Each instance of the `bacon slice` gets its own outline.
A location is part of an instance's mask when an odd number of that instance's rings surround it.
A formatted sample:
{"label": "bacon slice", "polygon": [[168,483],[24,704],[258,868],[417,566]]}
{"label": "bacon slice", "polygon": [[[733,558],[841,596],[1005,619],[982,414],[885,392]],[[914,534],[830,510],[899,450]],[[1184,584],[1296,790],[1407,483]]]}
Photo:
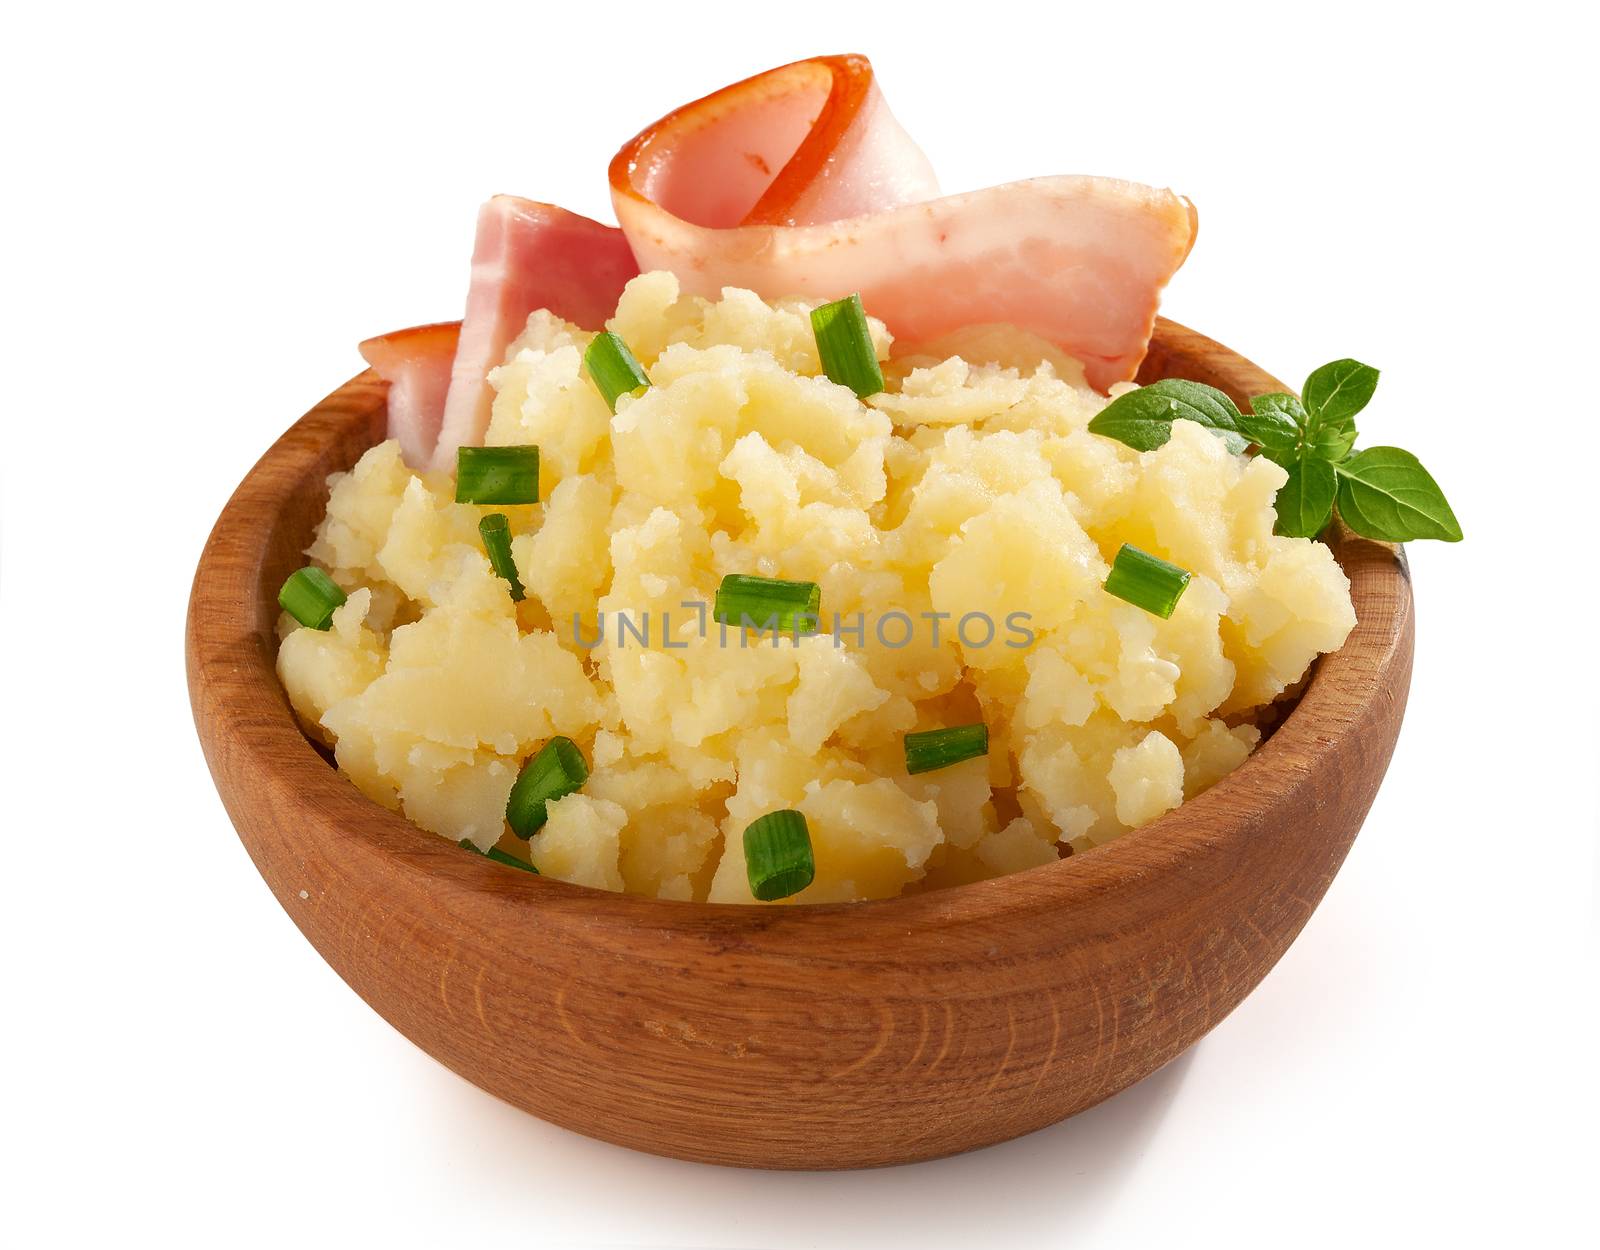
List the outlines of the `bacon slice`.
{"label": "bacon slice", "polygon": [[611,198],[640,267],[672,269],[688,292],[714,296],[723,286],[748,287],[769,298],[794,294],[828,300],[859,290],[869,310],[903,340],[916,343],[969,324],[1010,322],[1041,335],[1084,362],[1089,382],[1101,388],[1133,376],[1146,351],[1160,292],[1192,247],[1197,221],[1192,204],[1173,193],[1116,180],[1086,177],[1042,178],[922,203],[934,188],[925,160],[888,113],[864,57],[824,57],[770,71],[684,107],[637,135],[610,163]]}
{"label": "bacon slice", "polygon": [[486,378],[489,370],[501,363],[511,341],[522,331],[530,313],[543,307],[586,328],[599,328],[612,312],[626,282],[640,271],[621,231],[550,205],[504,195],[492,198],[480,209],[468,299],[441,416],[431,427],[424,411],[390,408],[390,436],[430,453],[415,461],[407,451],[408,462],[437,469],[453,468],[457,447],[481,443],[488,424],[492,394]]}
{"label": "bacon slice", "polygon": [[671,269],[688,292],[714,296],[725,286],[748,287],[771,299],[792,294],[827,300],[855,291],[904,343],[917,344],[969,325],[1008,322],[1034,332],[1084,362],[1088,381],[1101,388],[1133,376],[1148,347],[1160,292],[1187,255],[1197,231],[1194,206],[1174,193],[1101,177],[1047,177],[941,198],[929,163],[889,111],[866,58],[845,55],[795,62],[733,84],[675,111],[635,136],[610,162],[610,183],[620,231],[549,205],[506,196],[493,197],[480,211],[466,313],[453,346],[438,325],[400,332],[362,344],[363,355],[391,382],[389,429],[415,467],[450,468],[458,447],[483,441],[493,396],[486,380],[534,309],[546,308],[585,327],[600,328],[639,267]]}
{"label": "bacon slice", "polygon": [[859,290],[867,309],[907,344],[925,341],[966,325],[1004,322],[1035,332],[1083,362],[1089,382],[1099,388],[1134,377],[1153,328],[1160,292],[1188,254],[1196,230],[1193,206],[1174,194],[1112,179],[1073,176],[1035,179],[819,226],[707,229],[673,217],[653,205],[619,198],[617,209],[643,268],[674,270],[689,293],[712,295],[725,286],[747,287],[769,298],[788,294],[828,300]]}
{"label": "bacon slice", "polygon": [[387,404],[389,437],[398,439],[404,459],[413,466],[427,465],[436,445],[458,343],[460,322],[447,322],[409,328],[366,340],[359,345],[360,354],[389,386]]}

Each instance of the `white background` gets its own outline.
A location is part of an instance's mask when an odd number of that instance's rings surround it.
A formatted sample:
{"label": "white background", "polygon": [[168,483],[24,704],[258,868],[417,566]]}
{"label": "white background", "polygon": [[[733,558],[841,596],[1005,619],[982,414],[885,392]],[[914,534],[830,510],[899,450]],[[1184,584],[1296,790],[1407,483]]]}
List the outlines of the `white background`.
{"label": "white background", "polygon": [[[3,56],[4,553],[0,553],[5,967],[0,1240],[12,1245],[964,1246],[1592,1245],[1595,1161],[1596,588],[1595,494],[1593,64],[1573,6],[1134,5],[590,4],[523,3],[494,6],[26,6],[7,17]],[[1417,450],[1449,492],[1468,541],[1412,545],[1420,633],[1410,711],[1388,781],[1345,868],[1296,946],[1255,994],[1185,1059],[1101,1108],[1030,1138],[947,1161],[870,1173],[807,1176],[714,1169],[633,1154],[549,1127],[490,1099],[414,1049],[359,1001],[306,945],[254,873],[213,792],[189,721],[180,640],[188,580],[208,526],[240,476],[289,421],[360,367],[354,343],[375,331],[459,315],[477,202],[508,190],[609,218],[603,167],[622,139],[677,104],[755,70],[820,51],[868,52],[895,109],[954,191],[1057,171],[1122,175],[1180,189],[1198,204],[1203,228],[1165,310],[1244,352],[1293,385],[1323,360],[1351,354],[1384,369],[1366,438]]]}

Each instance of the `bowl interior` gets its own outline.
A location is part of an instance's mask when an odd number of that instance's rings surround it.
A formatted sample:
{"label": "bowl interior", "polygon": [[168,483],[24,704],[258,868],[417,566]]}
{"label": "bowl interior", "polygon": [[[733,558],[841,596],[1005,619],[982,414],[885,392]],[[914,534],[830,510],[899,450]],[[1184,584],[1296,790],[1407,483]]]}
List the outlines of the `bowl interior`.
{"label": "bowl interior", "polygon": [[[386,385],[368,370],[329,396],[275,443],[248,476],[214,533],[196,578],[196,594],[209,590],[206,615],[215,615],[215,600],[236,588],[253,608],[246,618],[235,610],[227,627],[246,633],[252,704],[274,724],[274,751],[293,754],[316,768],[296,770],[296,785],[338,791],[346,801],[355,790],[334,768],[329,753],[301,734],[275,675],[277,587],[301,563],[326,504],[328,475],[347,469],[384,435]],[[1343,654],[1360,649],[1361,626],[1343,652],[1318,662],[1290,709],[1270,727],[1260,748],[1238,769],[1209,790],[1145,826],[1094,850],[996,879],[861,903],[798,905],[805,910],[884,908],[936,897],[997,907],[1023,881],[1072,872],[1087,887],[1086,867],[1094,863],[1098,885],[1166,863],[1198,841],[1248,794],[1263,789],[1275,759],[1293,752],[1281,741],[1300,719],[1302,706],[1345,682]],[[514,872],[459,853],[453,846],[356,794],[365,811],[357,826],[423,872],[455,877],[479,887],[580,891],[604,906],[690,908],[768,914],[771,908],[723,904],[698,904],[621,895]],[[1138,381],[1177,376],[1219,387],[1243,405],[1250,395],[1285,389],[1282,384],[1247,360],[1188,328],[1160,317]],[[1329,539],[1352,581],[1358,616],[1382,582],[1405,574],[1395,550],[1335,531]],[[221,544],[234,548],[224,570],[213,557]],[[1377,627],[1391,633],[1395,622],[1387,616]],[[1360,690],[1344,690],[1341,699],[1360,697]]]}

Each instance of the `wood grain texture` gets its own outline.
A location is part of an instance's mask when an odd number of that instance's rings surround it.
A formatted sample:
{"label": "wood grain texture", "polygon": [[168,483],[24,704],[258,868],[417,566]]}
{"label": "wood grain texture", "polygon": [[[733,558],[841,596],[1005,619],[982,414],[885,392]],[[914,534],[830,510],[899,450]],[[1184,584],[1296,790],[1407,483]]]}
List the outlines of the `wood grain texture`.
{"label": "wood grain texture", "polygon": [[[948,1154],[1018,1136],[1087,1108],[1166,1064],[1226,1016],[1280,958],[1326,890],[1366,814],[1394,748],[1409,684],[1413,639],[1410,578],[1396,549],[1343,535],[1334,544],[1351,583],[1359,623],[1342,650],[1322,661],[1296,709],[1253,757],[1217,786],[1150,825],[1088,854],[988,882],[894,900],[803,908],[699,905],[614,895],[522,873],[468,854],[365,799],[300,734],[274,673],[276,588],[301,559],[326,500],[325,475],[348,466],[382,435],[384,385],[368,372],[341,387],[293,426],[251,470],[217,521],[196,571],[187,626],[188,675],[196,724],[214,780],[240,837],[275,896],[318,951],[371,1006],[428,1053],[489,1092],[556,1124],[634,1148],[694,1160],[763,1167],[836,1168],[889,1164]],[[1142,377],[1180,376],[1216,384],[1237,397],[1285,387],[1246,361],[1200,335],[1162,320]]]}

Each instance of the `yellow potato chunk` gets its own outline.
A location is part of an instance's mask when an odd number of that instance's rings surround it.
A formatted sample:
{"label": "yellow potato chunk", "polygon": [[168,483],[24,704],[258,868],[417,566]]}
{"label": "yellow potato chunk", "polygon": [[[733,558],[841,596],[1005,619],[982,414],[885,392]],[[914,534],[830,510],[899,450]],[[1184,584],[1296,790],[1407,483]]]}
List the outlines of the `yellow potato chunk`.
{"label": "yellow potato chunk", "polygon": [[561,481],[546,498],[543,524],[532,534],[520,534],[512,540],[513,557],[525,589],[546,607],[558,637],[570,642],[574,639],[573,620],[578,617],[587,637],[593,637],[597,600],[605,588],[609,563],[609,526],[614,497],[608,481],[595,476],[577,476]]}
{"label": "yellow potato chunk", "polygon": [[298,625],[281,640],[276,668],[301,726],[312,736],[326,745],[333,745],[333,736],[320,724],[323,713],[332,705],[361,694],[384,670],[384,653],[379,639],[363,624],[373,595],[365,588],[355,591],[334,613],[330,629],[323,632]]}
{"label": "yellow potato chunk", "polygon": [[340,584],[348,588],[352,578],[383,580],[387,574],[378,562],[378,551],[385,545],[393,517],[414,475],[402,461],[398,442],[387,441],[367,450],[348,473],[335,473],[329,478],[330,494],[326,512],[307,555],[330,570]]}
{"label": "yellow potato chunk", "polygon": [[549,633],[521,634],[513,617],[440,610],[395,631],[386,672],[353,698],[331,707],[323,721],[338,734],[367,732],[375,737],[396,735],[464,749],[486,748],[503,755],[517,755],[557,733],[581,738],[598,723],[601,704],[578,660]]}
{"label": "yellow potato chunk", "polygon": [[1231,728],[1220,719],[1206,719],[1197,734],[1182,746],[1184,773],[1184,798],[1188,799],[1207,789],[1243,763],[1261,740],[1261,733],[1256,727],[1248,724]]}
{"label": "yellow potato chunk", "polygon": [[994,875],[1001,875],[1058,861],[1060,854],[1049,837],[1041,837],[1030,820],[1020,816],[1008,824],[1004,829],[988,835],[977,846],[977,856]]}
{"label": "yellow potato chunk", "polygon": [[888,693],[878,688],[858,654],[834,645],[830,639],[818,637],[804,640],[798,651],[798,680],[787,706],[787,719],[790,736],[800,750],[810,753],[817,750],[851,717],[877,709],[889,698]]}
{"label": "yellow potato chunk", "polygon": [[530,839],[530,860],[542,874],[594,888],[620,892],[625,888],[620,866],[622,830],[627,821],[627,812],[616,803],[575,793],[550,802],[546,825]]}
{"label": "yellow potato chunk", "polygon": [[429,767],[420,752],[414,765],[410,761],[397,770],[398,794],[407,817],[426,829],[457,841],[468,839],[482,852],[496,844],[505,829],[505,813],[510,791],[519,770],[517,761],[481,751],[472,753],[461,762],[441,768]]}
{"label": "yellow potato chunk", "polygon": [[1068,624],[1088,597],[1099,594],[1107,565],[1072,515],[1054,479],[1036,481],[1017,493],[1000,496],[989,509],[965,523],[950,550],[932,569],[929,586],[934,607],[954,618],[964,661],[971,668],[985,669],[1022,664],[1023,649],[1013,646],[1007,621],[1020,612],[1032,630],[1047,630]]}
{"label": "yellow potato chunk", "polygon": [[1151,731],[1136,745],[1120,749],[1114,755],[1108,777],[1116,797],[1117,818],[1131,828],[1147,823],[1183,801],[1183,761],[1177,746],[1159,731]]}
{"label": "yellow potato chunk", "polygon": [[581,372],[582,353],[592,336],[545,314],[535,313],[527,331],[512,347],[507,363],[492,372],[489,379],[496,389],[486,441],[490,445],[537,445],[540,450],[540,497],[547,500],[557,484],[599,467],[607,457],[606,441],[611,414],[601,394]]}

